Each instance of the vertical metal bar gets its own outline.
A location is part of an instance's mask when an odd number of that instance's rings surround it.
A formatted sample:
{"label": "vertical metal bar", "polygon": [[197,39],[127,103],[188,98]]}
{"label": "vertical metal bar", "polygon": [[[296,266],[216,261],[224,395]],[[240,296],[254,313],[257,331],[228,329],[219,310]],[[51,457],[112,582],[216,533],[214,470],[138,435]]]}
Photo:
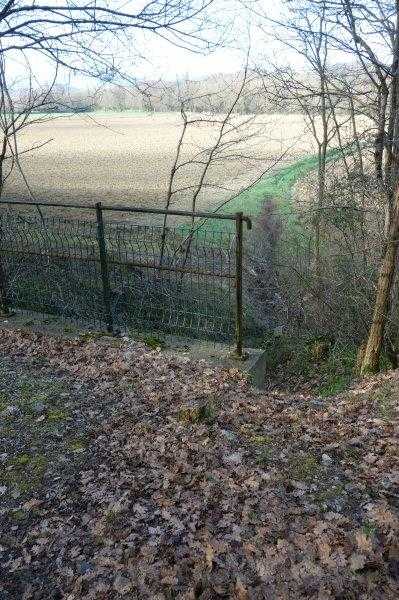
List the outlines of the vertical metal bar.
{"label": "vertical metal bar", "polygon": [[0,258],[0,317],[5,317],[10,316],[10,312],[8,302],[7,292],[6,277],[2,262],[2,258]]}
{"label": "vertical metal bar", "polygon": [[236,351],[237,357],[241,359],[243,358],[243,289],[242,285],[243,265],[243,212],[237,212],[235,216],[236,230],[236,318],[235,329]]}
{"label": "vertical metal bar", "polygon": [[107,255],[104,232],[104,226],[101,203],[99,202],[95,204],[97,224],[97,233],[100,259],[104,306],[108,333],[113,333],[113,320],[111,306],[111,297],[109,277]]}
{"label": "vertical metal bar", "polygon": [[9,304],[8,303],[7,282],[6,273],[5,269],[3,265],[3,251],[2,246],[3,234],[2,236],[3,229],[3,225],[4,224],[0,223],[0,316],[5,317],[10,316]]}

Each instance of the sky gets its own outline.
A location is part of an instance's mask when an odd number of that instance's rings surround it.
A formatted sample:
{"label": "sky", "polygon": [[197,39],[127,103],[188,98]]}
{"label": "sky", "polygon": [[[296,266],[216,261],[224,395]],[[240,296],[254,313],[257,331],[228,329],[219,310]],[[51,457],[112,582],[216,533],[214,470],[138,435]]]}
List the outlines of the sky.
{"label": "sky", "polygon": [[[151,33],[135,32],[134,49],[130,57],[127,51],[123,69],[134,79],[155,79],[174,80],[187,76],[193,79],[201,78],[221,73],[233,73],[238,71],[245,61],[249,45],[251,46],[251,55],[254,61],[259,54],[264,53],[265,43],[264,35],[260,35],[255,22],[236,0],[218,0],[215,5],[217,8],[214,17],[227,26],[225,44],[210,53],[196,53],[176,46]],[[34,75],[38,83],[45,84],[52,80],[54,69],[52,64],[36,51],[32,60],[32,52],[29,61],[34,67]],[[69,82],[72,87],[81,88],[87,87],[90,83],[88,79],[79,74],[72,74],[65,70],[61,70],[57,80],[62,83]],[[26,64],[23,56],[15,54],[9,58],[14,76],[22,80],[26,71]],[[281,0],[256,0],[259,7],[267,6],[268,14],[277,18],[281,12],[282,6]],[[269,54],[277,50],[272,44],[267,43]]]}

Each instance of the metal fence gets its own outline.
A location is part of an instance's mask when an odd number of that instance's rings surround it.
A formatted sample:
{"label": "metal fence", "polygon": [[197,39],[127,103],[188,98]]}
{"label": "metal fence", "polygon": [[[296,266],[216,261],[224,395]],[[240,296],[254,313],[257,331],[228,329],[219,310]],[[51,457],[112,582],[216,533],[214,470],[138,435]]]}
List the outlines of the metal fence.
{"label": "metal fence", "polygon": [[[0,302],[5,313],[11,308],[60,316],[100,328],[106,327],[108,332],[125,331],[154,331],[217,340],[235,340],[237,355],[243,356],[243,226],[251,227],[251,220],[241,213],[232,214],[197,213],[118,206],[36,203],[2,201],[3,208],[0,212]],[[112,222],[106,218],[112,211],[133,214],[177,216],[190,220],[185,226],[166,227],[140,224],[135,221]],[[210,231],[203,227],[204,218],[234,222],[230,231]],[[48,209],[56,213],[63,208],[84,212],[84,219],[48,215]],[[28,214],[21,206],[35,207],[38,212]]]}

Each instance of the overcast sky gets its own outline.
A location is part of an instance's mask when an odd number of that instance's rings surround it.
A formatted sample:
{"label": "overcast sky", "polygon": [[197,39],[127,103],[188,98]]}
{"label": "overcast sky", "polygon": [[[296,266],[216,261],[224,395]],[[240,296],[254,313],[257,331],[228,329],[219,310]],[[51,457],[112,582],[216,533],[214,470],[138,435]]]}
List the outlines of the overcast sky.
{"label": "overcast sky", "polygon": [[[255,17],[244,10],[241,3],[235,0],[216,0],[214,17],[223,24],[227,26],[226,45],[208,54],[198,54],[174,46],[151,33],[144,34],[139,31],[135,33],[132,45],[132,52],[125,65],[126,70],[133,77],[144,79],[162,78],[172,80],[187,74],[192,78],[197,78],[219,73],[232,73],[237,71],[244,62],[250,38],[251,38],[251,54],[255,57],[260,53],[264,52],[265,42],[264,36],[260,36],[256,28]],[[34,74],[39,82],[45,82],[52,79],[52,66],[37,52],[29,56],[29,60],[34,69]],[[269,16],[278,17],[282,9],[281,0],[257,0],[257,5],[261,7],[266,5]],[[12,73],[21,77],[25,70],[24,58],[19,54],[13,56],[11,60],[13,66]],[[68,75],[71,79],[71,84],[79,87],[86,84],[80,75]],[[61,73],[61,77],[64,81],[67,77],[66,73]],[[273,48],[269,44],[268,52],[273,52]]]}
{"label": "overcast sky", "polygon": [[[217,9],[215,16],[219,21],[227,26],[225,45],[208,54],[201,54],[177,47],[151,33],[136,31],[130,47],[121,51],[124,58],[123,70],[129,73],[130,78],[143,79],[162,79],[173,80],[187,75],[194,79],[220,73],[233,73],[238,71],[244,64],[249,45],[253,62],[258,62],[260,56],[265,63],[269,60],[281,60],[299,67],[302,62],[296,53],[280,46],[271,37],[267,37],[257,26],[258,18],[253,12],[245,11],[239,0],[216,0],[214,5]],[[29,60],[34,69],[34,74],[38,83],[47,83],[52,79],[54,67],[36,52]],[[258,0],[255,4],[259,10],[266,10],[268,16],[277,19],[282,18],[283,12],[282,0]],[[61,71],[58,81],[63,82],[69,80],[73,87],[87,87],[88,81],[80,75]],[[13,67],[12,72],[21,78],[25,68],[23,56],[12,56]]]}

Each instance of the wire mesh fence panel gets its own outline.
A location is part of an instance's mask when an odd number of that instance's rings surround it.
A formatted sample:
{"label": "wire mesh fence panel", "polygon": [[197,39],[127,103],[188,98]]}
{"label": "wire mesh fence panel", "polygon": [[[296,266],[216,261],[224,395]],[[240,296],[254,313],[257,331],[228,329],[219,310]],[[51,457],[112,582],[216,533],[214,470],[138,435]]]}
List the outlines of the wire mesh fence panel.
{"label": "wire mesh fence panel", "polygon": [[3,213],[0,218],[0,251],[5,278],[8,303],[14,308],[62,316],[66,318],[87,323],[96,327],[103,323],[103,313],[101,279],[99,273],[96,227],[94,223],[55,218],[28,217]]}
{"label": "wire mesh fence panel", "polygon": [[188,237],[178,228],[169,228],[166,232],[160,227],[129,224],[107,224],[105,234],[110,281],[112,313],[115,326],[122,329],[153,330],[211,339],[232,339],[234,335],[235,308],[234,303],[234,237],[223,234],[196,233]]}
{"label": "wire mesh fence panel", "polygon": [[[0,213],[0,256],[8,304],[15,309],[38,312],[59,316],[98,328],[108,327],[110,319],[109,308],[113,327],[122,331],[136,330],[169,333],[193,337],[233,341],[235,329],[235,233],[199,231],[187,233],[187,228],[178,227],[165,229],[157,226],[140,225],[130,222],[121,223],[104,222],[101,236],[95,220],[74,219],[22,214],[7,210]],[[104,266],[101,262],[101,240],[102,235],[105,247],[109,306],[104,303]]]}

